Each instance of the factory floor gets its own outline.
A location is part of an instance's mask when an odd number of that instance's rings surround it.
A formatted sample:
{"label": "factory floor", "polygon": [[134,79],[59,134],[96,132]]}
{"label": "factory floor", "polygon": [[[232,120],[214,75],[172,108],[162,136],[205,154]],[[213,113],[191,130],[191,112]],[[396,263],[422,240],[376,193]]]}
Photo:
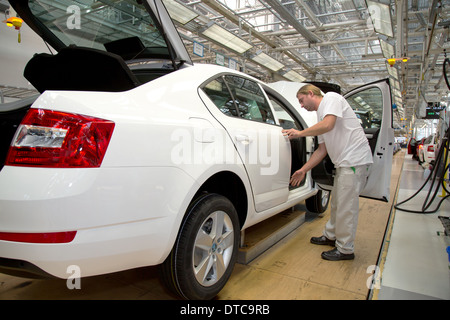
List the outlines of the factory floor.
{"label": "factory floor", "polygon": [[[381,252],[379,265],[380,269],[381,283],[372,291],[371,299],[386,300],[450,300],[450,263],[447,248],[450,244],[450,237],[445,234],[445,224],[450,216],[450,200],[449,196],[434,177],[434,171],[428,181],[428,171],[424,170],[427,166],[421,165],[408,154],[403,151],[404,159],[395,206],[391,218],[392,222],[388,226],[384,247]],[[447,184],[445,189],[450,190]]]}
{"label": "factory floor", "polygon": [[[309,243],[310,237],[320,235],[329,215],[329,210],[320,215],[308,213],[304,205],[300,204],[295,207],[295,212],[304,212],[302,224],[277,241],[268,249],[249,262],[237,264],[229,281],[217,297],[218,300],[334,300],[433,299],[450,299],[448,262],[445,250],[449,239],[438,232],[444,230],[437,216],[444,214],[449,215],[449,204],[445,203],[439,213],[423,215],[404,212],[392,208],[397,198],[404,199],[413,191],[419,188],[423,180],[423,169],[403,150],[394,155],[392,171],[390,202],[383,202],[361,198],[359,222],[355,246],[355,259],[350,261],[326,261],[321,258],[321,252],[329,249]],[[81,279],[79,289],[68,289],[66,280],[43,280],[20,278],[0,273],[0,300],[75,300],[110,299],[131,300],[173,300],[179,298],[166,290],[158,277],[158,267],[146,267],[137,269]],[[258,226],[252,231],[258,233]]]}

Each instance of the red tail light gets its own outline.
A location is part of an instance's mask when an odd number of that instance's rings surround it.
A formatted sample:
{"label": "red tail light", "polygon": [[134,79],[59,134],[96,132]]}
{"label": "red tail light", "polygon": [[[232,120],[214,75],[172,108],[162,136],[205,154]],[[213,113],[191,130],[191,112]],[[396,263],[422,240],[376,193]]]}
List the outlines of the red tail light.
{"label": "red tail light", "polygon": [[107,120],[75,114],[39,109],[30,109],[22,121],[12,141],[6,160],[5,165],[67,168],[74,167],[78,168],[99,167],[105,154],[114,129],[115,124]]}
{"label": "red tail light", "polygon": [[23,242],[34,243],[67,243],[72,242],[76,234],[76,231],[71,231],[67,232],[42,233],[18,233],[0,232],[0,240],[5,241]]}

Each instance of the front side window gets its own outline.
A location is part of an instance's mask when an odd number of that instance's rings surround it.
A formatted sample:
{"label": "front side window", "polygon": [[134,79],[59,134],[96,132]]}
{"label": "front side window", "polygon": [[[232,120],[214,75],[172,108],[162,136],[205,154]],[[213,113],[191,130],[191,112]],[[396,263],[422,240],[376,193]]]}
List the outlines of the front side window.
{"label": "front side window", "polygon": [[368,89],[358,92],[348,97],[347,96],[347,100],[354,111],[356,115],[359,119],[361,124],[364,129],[375,128],[380,128],[381,124],[383,108],[383,98],[382,93],[380,89],[376,87]]}

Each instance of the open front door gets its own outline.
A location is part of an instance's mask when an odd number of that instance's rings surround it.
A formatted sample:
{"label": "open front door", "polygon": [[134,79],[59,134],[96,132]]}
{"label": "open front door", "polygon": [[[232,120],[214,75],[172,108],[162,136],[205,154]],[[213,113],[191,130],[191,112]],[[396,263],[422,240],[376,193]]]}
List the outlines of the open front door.
{"label": "open front door", "polygon": [[363,127],[370,144],[373,156],[373,162],[367,184],[361,195],[361,196],[385,201],[389,201],[391,173],[393,153],[394,135],[392,115],[391,93],[388,79],[384,79],[353,90],[346,94],[345,97],[355,112]]}
{"label": "open front door", "polygon": [[[360,195],[364,197],[385,201],[389,201],[390,191],[390,181],[393,153],[394,134],[392,116],[391,93],[388,79],[384,79],[355,89],[344,95],[352,108],[359,119],[368,139],[373,157],[373,162],[366,187]],[[328,156],[324,161],[313,169],[312,174],[314,180],[323,188],[328,190],[334,181],[332,175],[334,166]]]}

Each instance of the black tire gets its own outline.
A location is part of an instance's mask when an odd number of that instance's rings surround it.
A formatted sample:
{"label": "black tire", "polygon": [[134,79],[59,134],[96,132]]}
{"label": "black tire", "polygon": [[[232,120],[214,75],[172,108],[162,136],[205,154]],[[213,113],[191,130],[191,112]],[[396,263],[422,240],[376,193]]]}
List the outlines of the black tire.
{"label": "black tire", "polygon": [[240,231],[238,215],[232,203],[225,197],[215,194],[207,194],[198,199],[191,205],[183,222],[173,249],[161,268],[163,280],[170,289],[185,299],[206,300],[214,298],[224,286],[230,277],[237,259]]}
{"label": "black tire", "polygon": [[305,200],[305,203],[308,211],[315,213],[321,213],[325,212],[328,206],[330,199],[331,192],[324,190],[319,190],[317,194],[316,195]]}

